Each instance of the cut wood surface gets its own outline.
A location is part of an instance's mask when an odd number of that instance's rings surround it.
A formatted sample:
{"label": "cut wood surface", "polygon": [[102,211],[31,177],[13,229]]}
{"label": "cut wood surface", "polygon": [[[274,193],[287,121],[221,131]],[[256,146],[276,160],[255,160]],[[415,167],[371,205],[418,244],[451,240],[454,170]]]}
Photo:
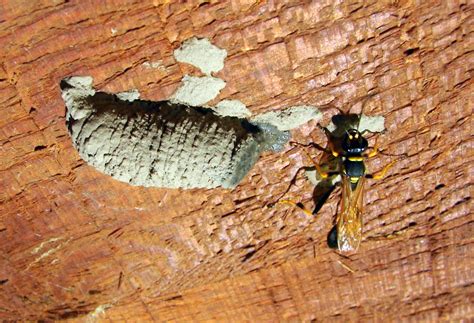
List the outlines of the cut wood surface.
{"label": "cut wood surface", "polygon": [[[474,319],[474,268],[472,200],[473,154],[472,128],[474,45],[474,5],[468,1],[247,1],[119,1],[0,1],[0,320],[76,319],[81,320],[230,321],[421,320],[425,321]],[[287,146],[281,153],[265,153],[236,189],[172,189],[136,187],[117,181],[86,164],[75,150],[65,124],[65,107],[59,87],[60,80],[70,75],[91,75],[98,90],[115,93],[137,88],[143,99],[156,101],[170,98],[185,74],[201,75],[198,69],[175,60],[172,52],[190,37],[208,38],[213,44],[227,51],[224,69],[214,75],[227,83],[213,104],[223,99],[240,100],[255,114],[303,104],[320,107],[324,116],[320,124],[327,125],[337,110],[359,113],[365,100],[364,114],[384,116],[386,132],[368,136],[371,146],[376,141],[385,153],[409,155],[397,163],[382,181],[368,181],[364,199],[364,239],[357,253],[344,258],[327,247],[326,238],[338,208],[340,189],[336,189],[315,217],[288,206],[265,207],[286,189],[299,167],[312,164],[300,148]],[[292,131],[292,140],[326,146],[326,139],[314,120]],[[301,175],[286,196],[312,208],[313,185]],[[376,171],[395,158],[383,154],[368,161],[369,171]],[[311,149],[312,156],[318,161],[323,154]],[[392,239],[381,238],[397,232],[403,232]]]}

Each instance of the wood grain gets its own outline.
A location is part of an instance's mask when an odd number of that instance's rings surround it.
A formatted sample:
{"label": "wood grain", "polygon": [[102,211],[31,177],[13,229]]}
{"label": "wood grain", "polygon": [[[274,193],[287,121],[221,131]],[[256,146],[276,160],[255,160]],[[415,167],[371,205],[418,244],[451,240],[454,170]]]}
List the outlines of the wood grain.
{"label": "wood grain", "polygon": [[[165,1],[40,1],[3,1],[0,6],[0,319],[79,319],[181,321],[232,321],[417,320],[425,321],[470,319],[474,318],[472,189],[473,25],[473,5],[466,1],[311,1],[192,1],[185,4]],[[410,155],[396,164],[384,181],[369,181],[365,199],[364,234],[367,238],[356,255],[344,259],[326,247],[326,236],[332,225],[340,193],[337,188],[315,218],[288,207],[266,208],[287,186],[299,167],[310,163],[299,148],[288,148],[280,153],[265,153],[237,189],[183,190],[135,187],[116,181],[84,163],[74,149],[65,125],[65,107],[60,95],[59,80],[70,75],[92,75],[97,89],[115,93],[137,88],[145,100],[162,100],[171,96],[184,74],[200,73],[191,66],[174,61],[173,52],[184,41],[191,37],[208,37],[213,44],[228,51],[224,69],[215,75],[228,83],[217,99],[239,99],[255,114],[301,104],[322,106],[326,125],[337,110],[359,112],[365,96],[372,94],[364,113],[386,117],[386,132],[369,138],[388,153]],[[313,121],[292,132],[294,141],[325,144],[325,138]],[[301,177],[286,196],[313,205],[311,184]],[[381,155],[367,165],[372,172],[380,169],[393,158]],[[407,228],[397,239],[369,239]],[[160,61],[162,67],[154,69],[143,63]],[[321,153],[313,151],[316,161]]]}

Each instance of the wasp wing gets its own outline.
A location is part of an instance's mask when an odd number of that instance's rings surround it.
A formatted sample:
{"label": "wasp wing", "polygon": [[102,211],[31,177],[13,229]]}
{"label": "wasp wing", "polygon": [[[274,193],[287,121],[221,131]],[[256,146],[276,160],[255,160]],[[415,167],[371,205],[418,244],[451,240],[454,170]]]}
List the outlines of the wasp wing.
{"label": "wasp wing", "polygon": [[342,190],[341,209],[337,217],[336,223],[337,227],[337,238],[339,251],[344,252],[356,251],[358,248],[362,238],[362,216],[363,194],[363,190],[365,178],[363,176],[359,178],[358,182],[356,184],[352,184],[348,176],[342,176]]}

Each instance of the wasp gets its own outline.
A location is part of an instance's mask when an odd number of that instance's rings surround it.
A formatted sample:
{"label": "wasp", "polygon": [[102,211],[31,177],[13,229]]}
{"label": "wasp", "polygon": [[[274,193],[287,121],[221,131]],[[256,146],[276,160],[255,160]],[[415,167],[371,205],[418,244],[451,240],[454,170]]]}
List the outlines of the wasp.
{"label": "wasp", "polygon": [[[345,131],[337,144],[335,144],[336,139],[327,128],[319,126],[326,134],[329,139],[329,150],[314,143],[307,145],[291,142],[292,145],[302,146],[304,152],[309,158],[322,179],[327,179],[337,175],[341,175],[341,184],[342,194],[339,211],[336,217],[336,223],[332,230],[329,232],[327,241],[329,247],[336,249],[343,253],[354,252],[358,250],[362,237],[362,229],[363,223],[362,218],[364,187],[366,179],[379,179],[383,178],[390,168],[397,162],[393,161],[388,164],[380,171],[374,174],[369,174],[365,164],[365,160],[373,157],[380,153],[376,144],[369,151],[368,140],[362,135],[368,130],[359,131],[360,121],[362,117],[362,112],[358,117],[357,128],[353,126]],[[331,154],[337,161],[337,171],[324,171],[321,166],[311,156],[304,148],[312,146]],[[280,200],[268,206],[271,206],[277,203],[283,204],[287,204],[298,207],[304,211],[307,215],[314,215],[318,210],[312,212],[306,209],[301,203],[297,203],[291,200]],[[288,188],[281,197],[288,192]],[[321,204],[318,200],[316,204]]]}

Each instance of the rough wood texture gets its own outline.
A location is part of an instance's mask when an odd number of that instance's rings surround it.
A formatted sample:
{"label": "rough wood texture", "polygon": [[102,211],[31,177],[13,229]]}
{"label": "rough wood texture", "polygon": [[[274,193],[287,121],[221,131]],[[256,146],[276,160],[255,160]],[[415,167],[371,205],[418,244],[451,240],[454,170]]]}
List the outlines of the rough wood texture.
{"label": "rough wood texture", "polygon": [[[2,1],[0,12],[0,242],[0,319],[100,318],[114,320],[225,320],[234,321],[407,319],[432,321],[474,318],[472,187],[473,25],[473,4],[467,1],[317,1],[310,3],[234,0],[226,3],[188,2],[184,4],[154,2]],[[265,208],[286,187],[299,166],[309,163],[300,149],[287,148],[284,152],[264,155],[237,189],[183,190],[133,187],[105,176],[83,162],[73,147],[65,125],[65,107],[60,95],[59,81],[69,75],[92,75],[97,89],[115,93],[137,88],[147,100],[164,100],[172,94],[184,74],[197,71],[188,65],[175,62],[173,50],[191,36],[206,37],[229,53],[223,70],[216,75],[228,83],[219,98],[241,99],[254,114],[296,104],[331,105],[358,112],[362,98],[373,93],[365,113],[385,116],[387,131],[377,137],[380,147],[391,153],[409,153],[409,157],[396,165],[385,180],[368,183],[364,221],[366,238],[410,228],[396,240],[364,240],[358,253],[346,259],[326,248],[326,234],[330,230],[339,199],[337,189],[315,218],[287,207]],[[325,138],[313,121],[292,133],[296,141],[324,143]],[[301,178],[288,195],[311,205],[312,185]],[[378,170],[392,158],[381,156],[368,163],[369,170]],[[327,107],[322,124],[327,123],[336,110]],[[149,62],[161,62],[159,69]]]}

